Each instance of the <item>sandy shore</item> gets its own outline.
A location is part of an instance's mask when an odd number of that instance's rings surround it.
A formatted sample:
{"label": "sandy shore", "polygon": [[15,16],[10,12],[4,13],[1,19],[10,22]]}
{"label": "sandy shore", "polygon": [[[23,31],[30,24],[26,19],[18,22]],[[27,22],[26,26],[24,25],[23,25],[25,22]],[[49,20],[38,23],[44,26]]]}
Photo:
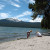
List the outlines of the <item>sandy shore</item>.
{"label": "sandy shore", "polygon": [[0,44],[0,50],[50,50],[50,36],[45,36],[41,37],[34,37],[26,39],[20,39],[12,41],[5,42]]}

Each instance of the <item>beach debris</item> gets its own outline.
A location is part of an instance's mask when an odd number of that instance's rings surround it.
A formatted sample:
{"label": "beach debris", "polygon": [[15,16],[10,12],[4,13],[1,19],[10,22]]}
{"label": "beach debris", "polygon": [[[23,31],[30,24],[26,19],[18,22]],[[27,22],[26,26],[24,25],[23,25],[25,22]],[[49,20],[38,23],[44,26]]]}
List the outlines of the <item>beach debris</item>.
{"label": "beach debris", "polygon": [[41,34],[45,36],[50,36],[50,32],[46,33]]}

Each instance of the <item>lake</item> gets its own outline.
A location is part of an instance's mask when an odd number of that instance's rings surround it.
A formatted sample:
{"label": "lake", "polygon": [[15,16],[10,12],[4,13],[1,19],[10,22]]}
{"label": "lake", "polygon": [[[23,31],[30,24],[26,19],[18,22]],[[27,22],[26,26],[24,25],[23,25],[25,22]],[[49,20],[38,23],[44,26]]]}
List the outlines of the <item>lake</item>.
{"label": "lake", "polygon": [[28,28],[16,27],[0,27],[0,40],[6,39],[9,38],[27,38],[27,31],[32,30],[32,32],[30,36],[30,37],[34,37],[36,32],[38,31],[42,33],[46,33],[50,31],[50,29],[46,29],[36,28]]}

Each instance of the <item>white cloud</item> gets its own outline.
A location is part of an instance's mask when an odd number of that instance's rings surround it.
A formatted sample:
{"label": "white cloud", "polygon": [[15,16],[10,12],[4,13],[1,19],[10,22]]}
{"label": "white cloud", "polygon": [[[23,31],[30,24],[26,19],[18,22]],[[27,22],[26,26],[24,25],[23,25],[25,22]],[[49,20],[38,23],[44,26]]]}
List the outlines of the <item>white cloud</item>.
{"label": "white cloud", "polygon": [[11,3],[10,1],[11,5],[15,6],[16,7],[21,7],[21,6],[11,1]]}
{"label": "white cloud", "polygon": [[[11,0],[3,0],[5,1],[9,4],[10,4],[16,7],[22,7],[18,4],[17,4]],[[16,0],[16,1],[20,2],[17,0]]]}
{"label": "white cloud", "polygon": [[17,18],[29,15],[33,14],[31,13],[33,12],[26,11],[21,14],[15,17],[17,17]]}
{"label": "white cloud", "polygon": [[28,22],[41,22],[42,18],[38,18],[38,16],[35,20],[31,20]]}
{"label": "white cloud", "polygon": [[5,6],[6,5],[0,4],[0,10],[2,10]]}
{"label": "white cloud", "polygon": [[23,17],[19,19],[20,18],[13,17],[14,19],[18,19],[20,21],[31,22],[41,22],[42,18],[37,18],[34,20],[24,17]]}
{"label": "white cloud", "polygon": [[7,13],[0,13],[0,19],[8,18],[9,16],[9,14]]}
{"label": "white cloud", "polygon": [[29,20],[28,16],[27,18],[23,16],[31,15],[33,13],[29,11],[26,11],[21,14],[17,16],[13,17],[14,18],[24,21],[29,21]]}
{"label": "white cloud", "polygon": [[29,22],[33,22],[33,20],[29,20]]}
{"label": "white cloud", "polygon": [[20,20],[27,22],[29,21],[29,18],[22,17],[24,18],[20,18]]}
{"label": "white cloud", "polygon": [[35,0],[23,0],[27,3],[35,3]]}
{"label": "white cloud", "polygon": [[18,20],[21,20],[27,22],[41,22],[42,18],[37,18],[34,20],[24,17],[23,17]]}
{"label": "white cloud", "polygon": [[35,1],[33,0],[29,0],[29,3],[35,3]]}

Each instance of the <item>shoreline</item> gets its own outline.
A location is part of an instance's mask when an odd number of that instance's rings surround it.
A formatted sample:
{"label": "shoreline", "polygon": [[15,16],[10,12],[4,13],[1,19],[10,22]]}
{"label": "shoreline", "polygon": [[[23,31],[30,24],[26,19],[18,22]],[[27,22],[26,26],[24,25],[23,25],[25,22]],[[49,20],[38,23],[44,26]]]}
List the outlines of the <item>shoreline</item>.
{"label": "shoreline", "polygon": [[[0,43],[2,43],[12,41],[23,39],[27,39],[31,38],[33,37],[33,38],[37,36],[35,35],[33,36],[31,36],[28,38],[26,37],[28,36],[24,37],[17,37],[19,38],[15,37],[13,37],[7,38],[9,37],[1,39],[0,38]],[[49,34],[45,33],[43,33],[42,36],[48,36],[49,38],[50,34],[49,32]]]}
{"label": "shoreline", "polygon": [[[1,37],[0,42],[1,43],[7,42],[11,41],[23,39],[27,39],[27,36],[25,37],[17,37],[19,38],[15,37],[9,37],[11,38],[6,37],[8,38],[4,38],[2,39]],[[43,33],[42,36],[50,36],[50,32],[49,34],[45,33]],[[30,34],[30,37],[28,39],[34,37],[32,38],[36,37],[36,35],[32,36]]]}
{"label": "shoreline", "polygon": [[41,37],[33,37],[26,39],[17,39],[15,40],[2,43],[0,43],[0,50],[12,50],[10,49],[15,50],[50,50],[50,36],[43,36]]}

